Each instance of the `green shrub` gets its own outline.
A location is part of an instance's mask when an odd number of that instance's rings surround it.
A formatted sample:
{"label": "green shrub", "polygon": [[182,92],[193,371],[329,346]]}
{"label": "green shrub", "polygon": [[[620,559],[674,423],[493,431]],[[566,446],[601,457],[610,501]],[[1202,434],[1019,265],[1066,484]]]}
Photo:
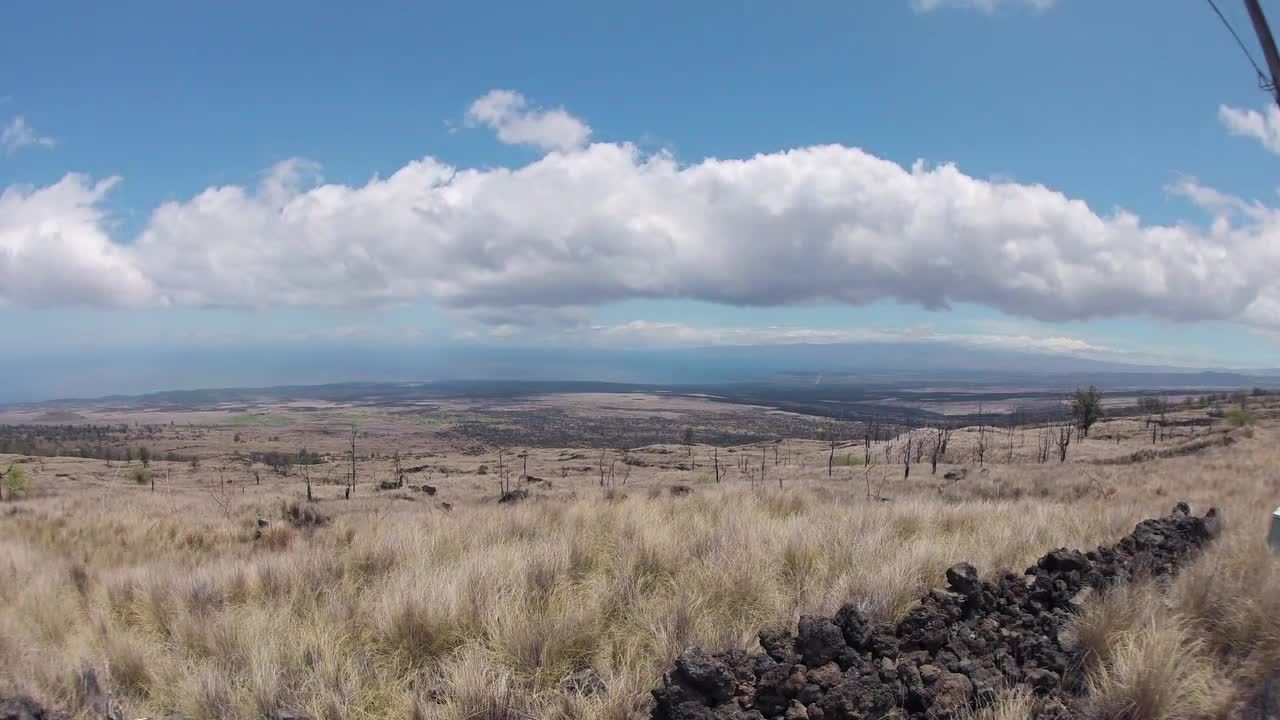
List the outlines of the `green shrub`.
{"label": "green shrub", "polygon": [[1251,425],[1255,422],[1255,418],[1247,409],[1237,407],[1226,411],[1225,416],[1228,422],[1234,426],[1239,427]]}
{"label": "green shrub", "polygon": [[28,489],[28,475],[26,469],[18,465],[11,465],[3,477],[7,497],[13,498],[25,495]]}
{"label": "green shrub", "polygon": [[142,467],[138,467],[131,472],[131,476],[134,482],[139,485],[145,485],[151,482],[152,474],[148,468]]}

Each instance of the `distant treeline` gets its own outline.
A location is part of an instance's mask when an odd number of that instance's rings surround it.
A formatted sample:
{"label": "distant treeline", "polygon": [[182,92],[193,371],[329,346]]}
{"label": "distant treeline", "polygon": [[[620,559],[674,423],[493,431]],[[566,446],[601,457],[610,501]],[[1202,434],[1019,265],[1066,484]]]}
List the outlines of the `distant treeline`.
{"label": "distant treeline", "polygon": [[[12,454],[47,457],[78,457],[127,462],[137,460],[147,463],[154,459],[175,462],[188,462],[192,457],[174,452],[155,453],[146,445],[133,446],[128,443],[131,429],[126,425],[69,425],[0,425],[0,454]],[[133,434],[139,434],[139,428],[132,428]]]}
{"label": "distant treeline", "polygon": [[266,465],[276,472],[286,473],[292,465],[313,465],[322,464],[324,460],[319,453],[309,451],[304,448],[294,453],[274,451],[251,451],[247,456],[250,461]]}

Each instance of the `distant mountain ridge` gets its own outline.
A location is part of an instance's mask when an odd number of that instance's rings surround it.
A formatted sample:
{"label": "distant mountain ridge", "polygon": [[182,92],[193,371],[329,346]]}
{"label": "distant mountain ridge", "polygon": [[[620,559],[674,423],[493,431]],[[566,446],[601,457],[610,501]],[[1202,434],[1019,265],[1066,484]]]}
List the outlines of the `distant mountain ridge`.
{"label": "distant mountain ridge", "polygon": [[59,398],[95,398],[134,395],[164,390],[196,391],[223,388],[263,388],[360,382],[489,381],[614,383],[657,386],[735,383],[853,383],[873,385],[911,383],[1030,384],[1062,387],[1085,383],[1113,387],[1275,387],[1280,381],[1280,370],[1229,370],[1131,364],[1056,354],[975,347],[959,344],[931,341],[737,346],[635,350],[464,346],[397,348],[328,347],[234,348],[138,352],[25,355],[9,353],[0,358],[0,403],[38,402]]}

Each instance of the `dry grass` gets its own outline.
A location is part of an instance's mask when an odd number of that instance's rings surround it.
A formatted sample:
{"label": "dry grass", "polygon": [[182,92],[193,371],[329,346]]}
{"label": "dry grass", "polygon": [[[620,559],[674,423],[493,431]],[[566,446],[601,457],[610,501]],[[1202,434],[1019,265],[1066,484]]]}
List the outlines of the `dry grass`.
{"label": "dry grass", "polygon": [[[695,482],[690,497],[660,492],[674,475],[656,473],[606,497],[591,479],[561,481],[540,499],[511,507],[494,505],[490,486],[439,483],[457,507],[444,513],[428,498],[410,501],[383,494],[305,504],[298,482],[240,486],[221,498],[200,482],[171,482],[156,493],[127,481],[59,484],[36,475],[37,497],[0,507],[0,519],[0,691],[24,690],[77,710],[76,673],[89,665],[134,717],[253,718],[293,709],[318,718],[628,718],[647,713],[647,691],[673,656],[690,645],[751,647],[759,627],[854,601],[876,618],[896,619],[955,562],[968,560],[984,571],[1020,569],[1053,546],[1089,547],[1116,539],[1142,517],[1167,511],[1176,498],[1220,505],[1230,523],[1224,540],[1169,588],[1127,591],[1091,601],[1074,634],[1088,653],[1093,701],[1100,717],[1220,718],[1235,695],[1234,681],[1250,683],[1280,662],[1280,572],[1260,539],[1274,498],[1279,432],[1264,420],[1249,439],[1194,455],[1125,466],[1000,464],[945,487],[924,468],[886,485],[889,503],[863,498],[861,467],[827,480],[821,446],[811,443],[806,467],[768,468],[784,475],[783,489]],[[563,687],[564,678],[587,667],[599,673],[607,690],[584,696]],[[1010,694],[981,718],[1026,717],[1031,700]],[[315,508],[330,520],[319,527],[282,520],[282,501],[287,519]],[[1081,456],[1100,456],[1105,441],[1088,440]],[[256,533],[259,516],[272,524]]]}

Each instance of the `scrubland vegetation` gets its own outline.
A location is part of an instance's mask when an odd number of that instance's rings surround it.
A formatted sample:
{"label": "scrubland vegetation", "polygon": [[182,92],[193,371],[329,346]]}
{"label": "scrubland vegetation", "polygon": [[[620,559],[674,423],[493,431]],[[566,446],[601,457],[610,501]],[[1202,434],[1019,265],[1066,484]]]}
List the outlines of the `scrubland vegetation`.
{"label": "scrubland vegetation", "polygon": [[[1215,504],[1226,518],[1224,535],[1169,585],[1142,584],[1091,599],[1071,631],[1081,661],[1089,666],[1090,702],[1097,718],[1228,718],[1280,663],[1280,570],[1264,541],[1270,512],[1280,495],[1280,428],[1268,404],[1249,404],[1250,423],[1179,427],[1185,433],[1159,447],[1172,451],[1212,436],[1194,451],[1140,454],[1152,446],[1142,417],[1098,421],[1064,463],[1038,463],[1035,434],[958,429],[936,475],[921,470],[903,479],[898,454],[850,440],[789,442],[779,459],[758,449],[719,450],[722,475],[711,470],[711,447],[661,447],[602,489],[594,451],[531,453],[529,499],[499,506],[496,455],[436,456],[433,497],[405,488],[379,493],[370,485],[389,465],[362,465],[362,484],[348,502],[340,468],[323,482],[324,462],[254,476],[248,472],[218,474],[217,457],[196,465],[152,459],[145,484],[99,460],[0,457],[0,468],[22,468],[23,487],[0,504],[0,695],[25,693],[72,712],[87,712],[77,678],[91,667],[130,718],[635,718],[648,716],[651,690],[675,655],[691,646],[756,648],[756,632],[773,623],[791,624],[803,613],[831,613],[847,601],[859,605],[872,621],[899,619],[960,560],[974,564],[985,577],[1004,567],[1019,571],[1052,547],[1086,548],[1115,541],[1140,521],[1185,500],[1200,512]],[[1011,689],[983,717],[1024,718],[1032,705],[1021,689]],[[307,502],[303,471],[315,484],[315,502]],[[1204,408],[1167,411],[1205,418]]]}

